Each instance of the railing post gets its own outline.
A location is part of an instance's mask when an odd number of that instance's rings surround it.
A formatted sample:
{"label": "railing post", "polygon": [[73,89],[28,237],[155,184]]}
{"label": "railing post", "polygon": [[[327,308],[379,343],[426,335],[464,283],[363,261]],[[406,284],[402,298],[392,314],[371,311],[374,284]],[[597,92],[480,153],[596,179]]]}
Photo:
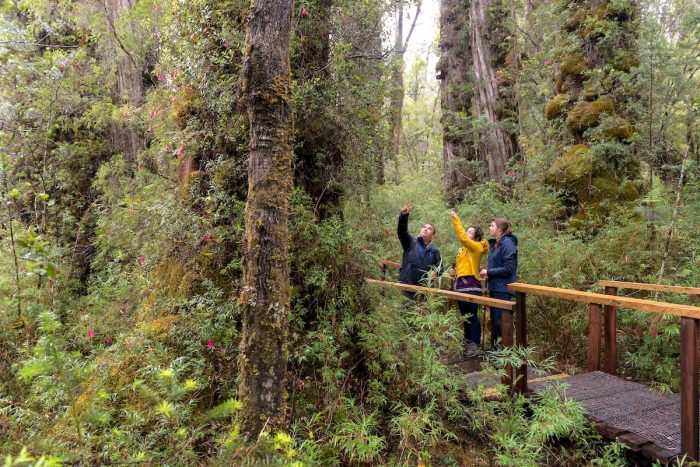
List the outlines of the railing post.
{"label": "railing post", "polygon": [[382,268],[381,277],[383,281],[385,281],[387,276],[387,265],[383,263],[382,264]]}
{"label": "railing post", "polygon": [[[501,343],[504,349],[513,346],[513,311],[511,310],[501,309],[502,328]],[[505,374],[502,379],[502,384],[507,385],[512,391],[513,385],[513,366],[509,364],[504,368]]]}
{"label": "railing post", "polygon": [[685,454],[693,460],[700,460],[698,439],[699,433],[699,427],[698,418],[699,414],[698,365],[698,335],[699,323],[697,319],[682,317],[681,322],[681,447],[681,454]]}
{"label": "railing post", "polygon": [[[616,375],[617,353],[616,321],[617,307],[612,305],[605,305],[604,308],[605,334],[605,341],[604,346],[605,352],[604,371],[612,375]],[[605,294],[614,296],[617,295],[617,287],[605,287]]]}
{"label": "railing post", "polygon": [[[527,348],[527,325],[526,302],[526,294],[522,292],[516,292],[515,301],[516,336],[516,344],[523,349]],[[528,391],[528,385],[527,362],[524,362],[516,371],[516,380],[515,384],[517,392],[524,393]]]}
{"label": "railing post", "polygon": [[588,354],[588,371],[598,371],[600,368],[600,354],[601,332],[601,308],[600,304],[590,303],[589,306]]}

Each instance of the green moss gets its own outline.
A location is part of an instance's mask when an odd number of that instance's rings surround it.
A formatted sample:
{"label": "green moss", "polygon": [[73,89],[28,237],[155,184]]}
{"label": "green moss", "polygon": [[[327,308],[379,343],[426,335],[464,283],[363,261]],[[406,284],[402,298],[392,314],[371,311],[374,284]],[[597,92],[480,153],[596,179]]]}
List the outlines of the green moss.
{"label": "green moss", "polygon": [[582,78],[586,75],[589,69],[588,60],[581,53],[572,53],[567,55],[566,55],[560,67],[560,76],[563,78],[567,77]]}
{"label": "green moss", "polygon": [[589,81],[585,85],[583,91],[583,98],[587,101],[592,101],[596,100],[599,96],[599,94],[593,83]]}
{"label": "green moss", "polygon": [[570,105],[570,99],[569,95],[565,94],[558,94],[553,98],[546,103],[544,110],[544,115],[547,120],[552,120],[561,116],[566,112],[566,110]]}
{"label": "green moss", "polygon": [[622,141],[630,139],[636,133],[635,127],[624,118],[619,116],[614,116],[606,121],[603,133],[606,137]]}
{"label": "green moss", "polygon": [[638,67],[640,63],[639,59],[636,54],[636,52],[631,53],[627,50],[623,50],[615,54],[610,64],[610,65],[614,70],[624,72],[629,72],[633,68]]}
{"label": "green moss", "polygon": [[573,32],[577,30],[581,25],[588,15],[589,10],[585,8],[582,8],[575,11],[571,16],[564,24],[564,30],[568,32]]}
{"label": "green moss", "polygon": [[554,162],[548,170],[546,177],[547,183],[556,187],[579,191],[586,185],[592,174],[594,167],[594,161],[588,146],[584,144],[579,144],[571,147],[564,152],[563,156]]}
{"label": "green moss", "polygon": [[630,180],[626,180],[620,185],[619,190],[619,195],[621,199],[627,201],[631,201],[640,198],[640,191],[637,183]]}
{"label": "green moss", "polygon": [[581,134],[590,128],[597,126],[600,122],[600,118],[603,113],[612,114],[614,110],[614,103],[608,98],[602,97],[592,102],[581,102],[574,106],[568,113],[566,123],[567,129],[575,134]]}

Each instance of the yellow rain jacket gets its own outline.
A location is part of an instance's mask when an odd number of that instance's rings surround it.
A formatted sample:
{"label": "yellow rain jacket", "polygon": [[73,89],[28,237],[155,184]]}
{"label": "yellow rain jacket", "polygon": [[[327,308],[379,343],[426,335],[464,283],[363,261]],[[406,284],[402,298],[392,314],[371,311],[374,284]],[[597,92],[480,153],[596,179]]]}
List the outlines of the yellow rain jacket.
{"label": "yellow rain jacket", "polygon": [[483,239],[478,242],[469,239],[465,230],[459,218],[456,217],[451,219],[456,233],[460,242],[463,246],[459,251],[456,258],[456,277],[473,276],[479,279],[479,275],[482,256],[488,253],[489,247],[487,240]]}

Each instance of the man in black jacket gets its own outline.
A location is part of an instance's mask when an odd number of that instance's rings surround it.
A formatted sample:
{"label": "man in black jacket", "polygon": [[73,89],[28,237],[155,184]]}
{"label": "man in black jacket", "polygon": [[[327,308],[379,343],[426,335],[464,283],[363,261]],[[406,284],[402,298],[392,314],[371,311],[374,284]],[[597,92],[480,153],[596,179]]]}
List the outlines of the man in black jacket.
{"label": "man in black jacket", "polygon": [[[441,259],[439,250],[433,245],[432,240],[435,234],[435,227],[429,223],[425,224],[420,231],[419,235],[416,239],[408,233],[408,220],[410,209],[409,205],[404,205],[399,217],[397,231],[397,235],[401,243],[403,250],[403,255],[400,276],[400,282],[413,285],[421,285],[426,275],[432,268],[436,267],[439,275],[441,268]],[[415,300],[416,294],[412,292],[403,291],[402,293],[407,297]]]}

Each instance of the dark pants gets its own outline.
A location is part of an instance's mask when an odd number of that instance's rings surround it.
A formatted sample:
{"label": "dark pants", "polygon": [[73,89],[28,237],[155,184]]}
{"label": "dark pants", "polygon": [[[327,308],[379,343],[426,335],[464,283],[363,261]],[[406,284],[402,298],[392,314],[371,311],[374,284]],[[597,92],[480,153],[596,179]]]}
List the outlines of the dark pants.
{"label": "dark pants", "polygon": [[[491,317],[492,321],[495,325],[495,339],[497,340],[502,338],[502,309],[498,308],[491,308]],[[511,301],[512,295],[508,293],[504,292],[490,292],[489,297],[504,300]]]}
{"label": "dark pants", "polygon": [[[458,305],[460,313],[464,319],[463,323],[464,339],[472,342],[478,345],[481,343],[481,323],[478,316],[479,305],[472,303],[459,301]],[[466,292],[467,294],[481,296],[481,292]]]}

